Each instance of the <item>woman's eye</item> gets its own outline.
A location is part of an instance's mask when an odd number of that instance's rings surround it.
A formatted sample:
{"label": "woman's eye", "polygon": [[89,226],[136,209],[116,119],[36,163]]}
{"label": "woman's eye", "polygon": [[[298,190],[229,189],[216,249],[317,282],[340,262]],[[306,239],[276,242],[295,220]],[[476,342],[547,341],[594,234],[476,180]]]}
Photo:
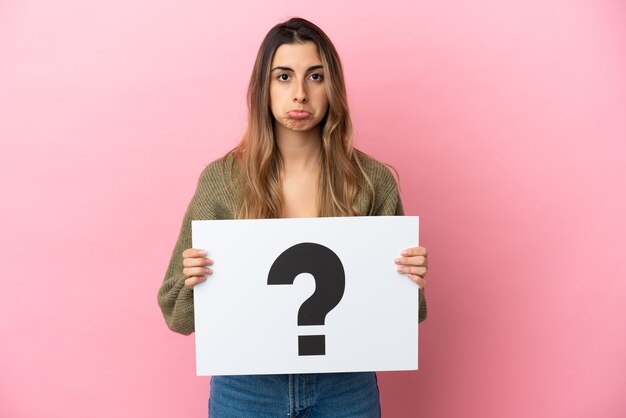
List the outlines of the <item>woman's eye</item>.
{"label": "woman's eye", "polygon": [[290,77],[286,74],[280,74],[278,77],[279,80],[283,81],[287,81],[289,78]]}
{"label": "woman's eye", "polygon": [[315,81],[319,81],[323,80],[323,76],[320,74],[315,73],[311,75],[311,78]]}

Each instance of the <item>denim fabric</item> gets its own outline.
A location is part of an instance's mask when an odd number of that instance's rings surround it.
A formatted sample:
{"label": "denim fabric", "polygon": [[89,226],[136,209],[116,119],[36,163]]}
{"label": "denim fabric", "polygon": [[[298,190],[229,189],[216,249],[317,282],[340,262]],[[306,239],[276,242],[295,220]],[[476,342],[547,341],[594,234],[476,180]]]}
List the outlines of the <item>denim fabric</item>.
{"label": "denim fabric", "polygon": [[375,372],[363,373],[337,373],[277,375],[217,376],[212,377],[210,388],[209,411],[209,418],[288,418],[373,418],[380,417],[379,394]]}

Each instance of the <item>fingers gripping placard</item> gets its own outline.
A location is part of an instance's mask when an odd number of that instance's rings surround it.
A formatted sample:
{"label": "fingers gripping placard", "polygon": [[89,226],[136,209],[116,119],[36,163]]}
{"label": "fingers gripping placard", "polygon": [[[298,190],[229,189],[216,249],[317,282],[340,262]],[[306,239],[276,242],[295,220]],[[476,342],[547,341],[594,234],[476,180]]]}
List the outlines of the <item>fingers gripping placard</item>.
{"label": "fingers gripping placard", "polygon": [[[268,275],[268,285],[276,285],[293,284],[296,277],[302,273],[309,273],[314,277],[316,285],[314,293],[301,306],[298,313],[298,325],[324,325],[327,314],[338,305],[343,296],[345,288],[345,272],[340,259],[333,251],[322,245],[308,242],[295,245],[287,249],[274,261]],[[301,335],[298,339],[298,356],[315,355],[325,355],[325,335]]]}

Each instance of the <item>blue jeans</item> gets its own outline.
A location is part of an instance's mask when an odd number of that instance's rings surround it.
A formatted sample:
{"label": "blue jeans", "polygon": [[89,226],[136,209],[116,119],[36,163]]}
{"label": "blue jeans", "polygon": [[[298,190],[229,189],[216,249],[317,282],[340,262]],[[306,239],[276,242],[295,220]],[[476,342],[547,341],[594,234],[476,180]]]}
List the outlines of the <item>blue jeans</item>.
{"label": "blue jeans", "polygon": [[372,372],[357,373],[333,373],[278,375],[213,376],[210,387],[209,418],[288,418],[373,418],[381,416],[376,374]]}

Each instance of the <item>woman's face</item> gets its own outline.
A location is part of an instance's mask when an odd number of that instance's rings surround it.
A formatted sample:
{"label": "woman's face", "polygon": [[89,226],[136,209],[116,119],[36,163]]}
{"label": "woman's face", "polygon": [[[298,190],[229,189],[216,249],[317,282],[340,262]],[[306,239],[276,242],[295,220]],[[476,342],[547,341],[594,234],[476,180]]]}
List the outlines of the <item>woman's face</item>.
{"label": "woman's face", "polygon": [[316,127],[325,115],[328,108],[328,100],[324,83],[324,70],[315,44],[311,42],[283,44],[276,50],[271,64],[270,85],[269,91],[271,112],[276,120],[278,129],[284,128],[294,131],[307,131]]}

